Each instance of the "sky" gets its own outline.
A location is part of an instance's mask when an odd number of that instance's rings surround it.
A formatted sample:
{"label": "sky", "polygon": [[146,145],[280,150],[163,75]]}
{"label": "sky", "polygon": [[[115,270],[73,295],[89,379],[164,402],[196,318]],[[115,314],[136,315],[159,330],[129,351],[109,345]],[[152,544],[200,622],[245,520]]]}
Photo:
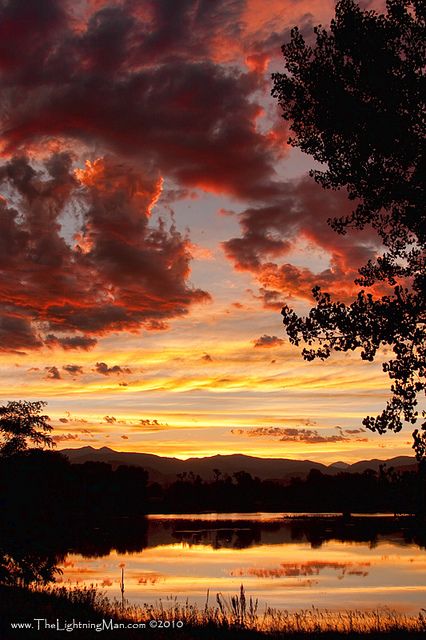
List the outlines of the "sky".
{"label": "sky", "polygon": [[323,191],[307,174],[315,166],[312,159],[288,145],[289,126],[271,95],[271,73],[282,70],[281,47],[296,24],[308,40],[316,23],[328,24],[335,7],[331,0],[128,0],[110,3],[105,0],[0,0],[1,147],[0,188],[0,402],[21,399],[46,401],[57,448],[90,446],[181,457],[236,453],[270,457],[300,458],[328,462],[412,454],[410,429],[381,437],[362,428],[362,417],[379,413],[388,396],[388,379],[381,369],[384,353],[373,363],[362,362],[357,354],[336,354],[327,361],[304,362],[298,349],[286,341],[280,311],[285,302],[301,313],[309,309],[312,286],[319,284],[343,302],[354,297],[356,270],[378,251],[378,239],[370,229],[340,237],[327,226],[327,219],[352,210],[344,192]]}

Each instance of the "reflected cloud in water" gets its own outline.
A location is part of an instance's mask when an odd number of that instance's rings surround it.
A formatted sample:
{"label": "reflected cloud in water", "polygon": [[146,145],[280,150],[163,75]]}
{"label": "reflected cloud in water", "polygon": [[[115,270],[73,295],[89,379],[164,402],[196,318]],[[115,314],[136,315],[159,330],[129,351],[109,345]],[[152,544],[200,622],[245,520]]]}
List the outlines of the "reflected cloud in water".
{"label": "reflected cloud in water", "polygon": [[383,605],[409,612],[418,611],[424,604],[426,593],[424,578],[426,567],[424,530],[410,519],[356,517],[348,520],[338,517],[284,517],[280,515],[215,514],[207,516],[157,516],[145,518],[117,518],[113,520],[57,523],[27,522],[17,528],[11,523],[1,523],[1,545],[3,561],[12,559],[19,571],[26,571],[27,580],[31,582],[31,573],[63,571],[58,578],[65,585],[96,585],[113,598],[120,596],[121,567],[125,571],[126,598],[133,603],[149,603],[172,595],[183,601],[187,598],[200,604],[204,603],[208,589],[213,594],[220,592],[226,596],[237,593],[242,582],[247,593],[274,607],[293,609],[314,606],[332,608],[372,608]]}
{"label": "reflected cloud in water", "polygon": [[357,517],[347,521],[340,517],[285,517],[275,514],[262,514],[257,520],[255,515],[239,514],[217,514],[207,516],[150,516],[147,520],[145,537],[138,552],[133,544],[126,554],[115,549],[101,560],[81,554],[76,547],[71,559],[75,564],[72,574],[64,569],[64,578],[77,579],[87,584],[89,579],[83,571],[90,569],[90,582],[100,584],[108,578],[114,583],[106,589],[110,595],[119,596],[119,564],[125,562],[126,597],[134,603],[153,602],[171,595],[183,601],[187,598],[200,604],[205,602],[207,590],[227,596],[235,594],[243,582],[248,594],[259,598],[260,603],[281,608],[294,609],[316,606],[335,609],[351,607],[369,609],[379,606],[389,606],[404,611],[417,611],[423,606],[426,593],[424,578],[426,564],[423,533],[409,519],[398,521],[389,517]]}

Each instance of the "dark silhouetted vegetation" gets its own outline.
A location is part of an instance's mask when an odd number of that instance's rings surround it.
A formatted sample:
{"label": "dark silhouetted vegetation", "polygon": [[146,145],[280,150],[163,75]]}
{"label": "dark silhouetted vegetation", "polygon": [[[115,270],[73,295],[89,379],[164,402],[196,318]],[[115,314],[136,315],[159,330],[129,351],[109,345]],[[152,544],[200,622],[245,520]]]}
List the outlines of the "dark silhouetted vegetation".
{"label": "dark silhouetted vegetation", "polygon": [[[422,611],[416,616],[408,616],[385,609],[372,611],[347,610],[340,612],[324,611],[313,608],[292,612],[268,608],[260,612],[255,598],[247,596],[242,586],[238,594],[227,599],[218,594],[215,603],[199,607],[190,603],[180,604],[174,600],[140,607],[127,605],[123,607],[118,603],[111,602],[94,588],[67,590],[63,588],[53,588],[35,591],[0,586],[0,631],[2,640],[9,640],[20,637],[35,638],[46,635],[51,638],[63,638],[64,631],[46,630],[42,633],[36,630],[12,630],[9,622],[43,620],[59,624],[63,630],[66,621],[69,625],[80,622],[96,625],[102,630],[103,624],[112,621],[119,637],[136,638],[152,633],[154,638],[179,637],[183,640],[221,638],[232,640],[243,638],[258,640],[269,638],[293,638],[300,640],[319,638],[334,640],[341,637],[353,640],[367,637],[373,640],[384,638],[424,638],[426,630],[426,618]],[[95,637],[98,631],[93,627],[74,630],[73,635],[84,640]],[[151,630],[149,622],[153,620],[158,625]],[[129,627],[143,624],[147,626],[136,629]]]}
{"label": "dark silhouetted vegetation", "polygon": [[60,453],[33,449],[11,456],[0,458],[0,504],[3,512],[18,515],[24,513],[51,518],[68,514],[73,517],[78,516],[134,516],[146,513],[147,507],[146,491],[148,479],[147,471],[139,467],[119,466],[114,470],[110,464],[95,462],[71,465],[67,458]]}
{"label": "dark silhouetted vegetation", "polygon": [[[363,360],[374,361],[379,349],[392,347],[393,355],[383,365],[391,380],[391,397],[381,414],[376,417],[367,416],[363,422],[369,429],[382,433],[388,430],[400,431],[404,422],[415,424],[418,417],[416,396],[425,389],[425,369],[426,357],[425,334],[426,311],[425,248],[426,229],[424,168],[425,108],[424,63],[426,50],[425,3],[421,0],[386,0],[386,15],[362,8],[353,0],[339,0],[329,31],[319,26],[315,30],[316,43],[308,45],[298,28],[292,30],[290,42],[282,47],[286,72],[274,74],[273,94],[278,100],[284,117],[290,124],[292,135],[289,142],[325,165],[325,170],[312,171],[311,175],[326,189],[347,189],[349,199],[355,201],[352,215],[328,221],[339,234],[370,225],[377,233],[385,252],[360,268],[356,283],[360,288],[378,285],[380,296],[360,290],[352,304],[336,301],[319,287],[313,289],[315,304],[306,317],[300,317],[286,305],[282,311],[285,328],[291,342],[297,346],[304,342],[307,346],[302,353],[307,360],[328,358],[332,351],[351,351],[360,349]],[[426,422],[413,432],[414,448],[419,461],[426,453]]]}
{"label": "dark silhouetted vegetation", "polygon": [[421,500],[422,493],[420,484],[426,482],[419,471],[396,471],[382,466],[379,473],[369,469],[362,473],[352,473],[342,472],[335,475],[323,474],[320,470],[312,469],[306,478],[295,478],[286,483],[272,480],[261,480],[241,470],[232,476],[216,473],[211,482],[203,481],[199,475],[183,474],[174,482],[166,486],[151,484],[148,490],[149,510],[160,512],[231,511],[331,512],[344,513],[382,512],[420,514],[423,507]]}
{"label": "dark silhouetted vegetation", "polygon": [[27,450],[29,442],[40,447],[54,447],[54,442],[49,433],[53,428],[49,423],[50,417],[41,413],[47,402],[11,401],[5,406],[0,406],[0,456],[7,456],[12,455]]}

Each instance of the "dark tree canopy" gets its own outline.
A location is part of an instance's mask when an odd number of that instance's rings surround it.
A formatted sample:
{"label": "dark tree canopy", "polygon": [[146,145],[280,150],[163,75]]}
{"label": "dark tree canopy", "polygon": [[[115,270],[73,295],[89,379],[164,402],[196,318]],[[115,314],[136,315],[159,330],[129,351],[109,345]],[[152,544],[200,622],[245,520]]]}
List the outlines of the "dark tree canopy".
{"label": "dark tree canopy", "polygon": [[[307,360],[328,358],[331,352],[360,349],[362,359],[373,361],[380,348],[393,349],[392,357],[382,366],[391,379],[391,397],[382,413],[376,417],[366,417],[363,422],[369,429],[382,433],[388,430],[400,431],[404,422],[415,424],[418,418],[417,396],[425,389],[426,350],[425,343],[426,304],[425,241],[426,229],[424,177],[426,173],[425,149],[426,102],[425,98],[426,6],[423,0],[386,0],[386,14],[361,9],[355,0],[340,0],[336,6],[336,14],[328,30],[320,26],[314,29],[315,44],[307,44],[297,28],[292,30],[290,42],[282,47],[286,72],[273,74],[274,87],[272,93],[278,100],[284,118],[289,121],[292,132],[290,142],[324,165],[324,170],[310,172],[314,179],[326,189],[346,189],[355,206],[350,216],[328,220],[335,232],[343,234],[369,225],[377,231],[383,248],[381,255],[361,267],[356,283],[360,288],[357,298],[351,304],[335,301],[318,287],[313,290],[315,305],[306,317],[300,317],[286,305],[282,311],[286,331],[292,344],[308,344],[302,353]],[[418,460],[426,456],[426,423],[414,431],[414,447]],[[375,295],[362,288],[375,286],[387,295]]]}
{"label": "dark tree canopy", "polygon": [[6,404],[8,405],[0,407],[0,455],[8,456],[25,451],[28,447],[28,441],[39,447],[53,447],[54,443],[49,433],[53,429],[49,423],[49,417],[41,413],[46,403],[40,401],[36,402],[22,401],[11,401]]}

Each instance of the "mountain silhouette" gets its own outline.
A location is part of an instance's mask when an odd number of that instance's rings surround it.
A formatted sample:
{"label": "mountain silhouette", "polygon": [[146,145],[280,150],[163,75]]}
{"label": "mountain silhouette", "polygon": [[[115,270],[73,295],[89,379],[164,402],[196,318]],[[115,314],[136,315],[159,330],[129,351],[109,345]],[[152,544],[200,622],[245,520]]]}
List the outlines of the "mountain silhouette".
{"label": "mountain silhouette", "polygon": [[239,454],[221,455],[183,460],[172,457],[164,457],[153,454],[133,452],[119,452],[107,447],[97,449],[90,446],[86,446],[81,448],[61,450],[61,453],[67,456],[71,463],[77,464],[89,461],[110,463],[114,468],[120,465],[129,465],[143,467],[149,474],[150,481],[163,483],[176,480],[177,474],[190,473],[198,474],[204,480],[212,480],[215,470],[231,475],[240,471],[244,471],[263,480],[285,480],[291,477],[305,477],[311,469],[316,469],[325,474],[334,474],[344,471],[348,472],[361,473],[368,469],[378,471],[381,465],[386,464],[387,468],[405,470],[416,469],[416,462],[414,457],[406,456],[400,456],[385,460],[363,460],[350,465],[341,461],[328,465],[309,460],[298,460],[282,458],[261,458]]}

